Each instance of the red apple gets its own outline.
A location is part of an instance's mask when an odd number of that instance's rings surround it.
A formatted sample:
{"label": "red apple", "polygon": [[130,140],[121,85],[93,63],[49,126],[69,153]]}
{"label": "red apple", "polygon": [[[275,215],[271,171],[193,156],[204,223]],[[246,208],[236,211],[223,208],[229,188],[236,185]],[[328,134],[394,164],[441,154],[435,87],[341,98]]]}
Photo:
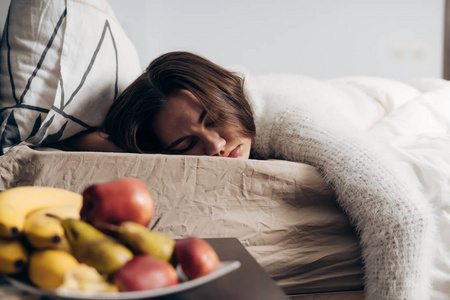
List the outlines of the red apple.
{"label": "red apple", "polygon": [[145,184],[139,180],[130,178],[126,178],[104,183],[94,184],[85,189],[83,193],[83,204],[80,213],[81,219],[92,224],[97,222],[118,225],[125,221],[132,221],[140,224],[144,226],[148,226],[154,214],[154,204],[149,190]]}
{"label": "red apple", "polygon": [[176,242],[174,251],[177,262],[181,267],[185,275],[190,279],[194,279],[205,275],[215,270],[219,263],[218,255],[209,243],[202,239],[197,237],[188,237],[177,241]]}
{"label": "red apple", "polygon": [[175,285],[179,282],[175,268],[169,263],[152,256],[145,254],[136,256],[125,264],[124,266],[114,273],[113,279],[114,283],[118,286],[120,291],[138,291],[154,289]]}

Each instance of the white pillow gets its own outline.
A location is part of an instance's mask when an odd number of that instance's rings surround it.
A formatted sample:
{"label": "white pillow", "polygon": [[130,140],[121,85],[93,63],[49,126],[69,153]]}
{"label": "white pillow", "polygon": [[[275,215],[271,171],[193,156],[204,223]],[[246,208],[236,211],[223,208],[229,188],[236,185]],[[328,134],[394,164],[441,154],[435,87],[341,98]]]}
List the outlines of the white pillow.
{"label": "white pillow", "polygon": [[37,146],[53,143],[100,124],[115,97],[142,72],[136,49],[127,37],[106,0],[48,0],[34,1],[12,0],[0,49],[0,147],[3,152],[20,143]]}

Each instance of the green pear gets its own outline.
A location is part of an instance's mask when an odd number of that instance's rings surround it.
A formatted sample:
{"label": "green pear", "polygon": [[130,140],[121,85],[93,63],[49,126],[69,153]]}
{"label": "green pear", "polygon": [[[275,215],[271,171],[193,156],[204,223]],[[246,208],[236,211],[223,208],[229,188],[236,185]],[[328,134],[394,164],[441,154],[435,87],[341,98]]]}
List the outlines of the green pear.
{"label": "green pear", "polygon": [[102,274],[110,274],[117,270],[134,257],[131,250],[116,240],[106,235],[91,225],[81,220],[71,219],[64,219],[61,223],[71,247],[72,253],[78,261],[94,267]]}
{"label": "green pear", "polygon": [[88,242],[103,239],[110,238],[87,222],[78,220],[78,219],[67,218],[62,220],[61,219],[61,224],[64,229],[65,234],[68,239],[70,244],[73,245],[74,243],[83,244]]}
{"label": "green pear", "polygon": [[139,254],[148,254],[168,262],[171,258],[174,250],[175,240],[165,234],[152,231],[140,224],[129,221],[120,224],[117,230],[119,239],[126,243],[133,251]]}

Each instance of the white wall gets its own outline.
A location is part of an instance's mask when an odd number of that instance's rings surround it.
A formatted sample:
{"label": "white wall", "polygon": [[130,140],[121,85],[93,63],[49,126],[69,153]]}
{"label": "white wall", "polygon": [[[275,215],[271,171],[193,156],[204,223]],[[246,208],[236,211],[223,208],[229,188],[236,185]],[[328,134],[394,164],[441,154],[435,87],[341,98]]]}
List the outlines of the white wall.
{"label": "white wall", "polygon": [[[425,76],[442,77],[442,69],[444,0],[225,0],[109,0],[118,18],[138,50],[143,68],[157,56],[168,51],[181,50],[193,51],[225,66],[237,64],[245,66],[254,73],[290,72],[321,78],[355,75],[381,76],[401,80]],[[5,21],[9,0],[0,0],[0,25]]]}
{"label": "white wall", "polygon": [[112,6],[127,32],[137,47],[144,67],[154,58],[167,51],[186,50],[201,54],[222,65],[238,64],[245,66],[254,73],[293,72],[320,78],[354,75],[365,75],[382,76],[402,80],[423,76],[442,77],[443,27],[444,0],[259,0],[188,0],[109,0]]}

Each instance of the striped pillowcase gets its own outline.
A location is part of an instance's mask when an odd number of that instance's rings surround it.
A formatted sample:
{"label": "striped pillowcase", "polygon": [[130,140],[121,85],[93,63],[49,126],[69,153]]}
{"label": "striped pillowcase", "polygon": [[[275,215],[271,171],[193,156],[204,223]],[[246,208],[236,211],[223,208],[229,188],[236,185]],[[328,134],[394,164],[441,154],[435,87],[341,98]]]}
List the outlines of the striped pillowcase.
{"label": "striped pillowcase", "polygon": [[142,72],[136,49],[124,32],[106,0],[48,0],[34,1],[12,0],[8,14],[0,50],[0,149],[4,153],[14,145],[25,144],[32,146],[43,146],[52,144],[82,131],[99,125],[116,96]]}

